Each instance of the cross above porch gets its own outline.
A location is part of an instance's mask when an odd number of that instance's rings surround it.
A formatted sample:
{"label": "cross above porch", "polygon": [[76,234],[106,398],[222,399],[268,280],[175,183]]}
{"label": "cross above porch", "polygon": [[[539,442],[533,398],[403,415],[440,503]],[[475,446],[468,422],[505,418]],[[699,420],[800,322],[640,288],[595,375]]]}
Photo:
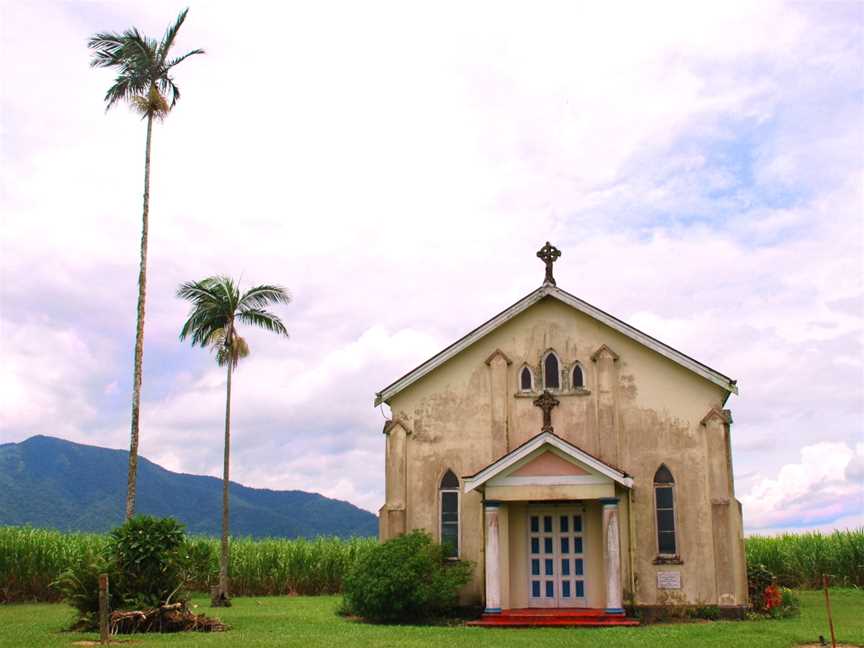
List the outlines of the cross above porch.
{"label": "cross above porch", "polygon": [[542,409],[543,415],[543,425],[540,431],[555,433],[551,421],[551,410],[560,404],[560,401],[553,396],[548,390],[544,390],[544,392],[537,398],[533,402],[534,405]]}

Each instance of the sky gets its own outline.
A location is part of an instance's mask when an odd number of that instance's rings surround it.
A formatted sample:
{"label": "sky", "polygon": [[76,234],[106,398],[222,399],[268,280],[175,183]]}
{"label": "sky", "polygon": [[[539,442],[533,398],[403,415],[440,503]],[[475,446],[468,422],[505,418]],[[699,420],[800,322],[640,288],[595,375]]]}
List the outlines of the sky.
{"label": "sky", "polygon": [[[194,2],[175,50],[207,49],[175,69],[182,99],[153,135],[149,268],[140,453],[171,470],[220,476],[225,377],[209,353],[177,341],[188,308],[173,295],[179,283],[218,274],[289,287],[294,302],[278,309],[292,334],[289,340],[247,329],[251,351],[234,380],[232,478],[253,487],[317,491],[376,512],[383,501],[383,423],[388,410],[372,407],[375,392],[541,284],[544,272],[534,252],[548,239],[564,252],[556,267],[557,285],[738,380],[741,394],[730,398],[735,485],[749,533],[864,526],[864,4],[857,2],[471,3],[327,2]],[[88,35],[133,26],[158,37],[183,6],[167,2],[0,2],[0,443],[42,434],[116,448],[128,448],[145,124],[125,106],[106,112],[102,100],[113,74],[89,68]]]}

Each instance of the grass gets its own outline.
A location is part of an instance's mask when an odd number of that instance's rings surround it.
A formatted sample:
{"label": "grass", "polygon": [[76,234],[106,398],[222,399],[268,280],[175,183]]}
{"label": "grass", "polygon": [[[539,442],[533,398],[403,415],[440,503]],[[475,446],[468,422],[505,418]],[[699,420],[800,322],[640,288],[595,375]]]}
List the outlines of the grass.
{"label": "grass", "polygon": [[[225,634],[136,635],[137,646],[204,647],[209,646],[255,648],[287,647],[318,648],[382,648],[390,646],[423,647],[434,645],[471,648],[521,647],[525,648],[611,646],[618,648],[735,647],[785,648],[807,642],[816,642],[820,634],[829,636],[821,591],[801,592],[802,611],[801,618],[735,622],[707,622],[683,624],[661,624],[637,628],[580,629],[491,629],[432,626],[375,626],[343,619],[335,614],[340,601],[338,596],[302,597],[270,597],[235,599],[233,608],[212,611],[234,627]],[[63,604],[13,604],[0,607],[0,648],[70,647],[73,641],[94,639],[96,635],[59,632],[72,616],[72,609]],[[839,642],[864,645],[864,591],[855,589],[832,590],[832,604]],[[211,612],[203,599],[196,599],[201,611]]]}

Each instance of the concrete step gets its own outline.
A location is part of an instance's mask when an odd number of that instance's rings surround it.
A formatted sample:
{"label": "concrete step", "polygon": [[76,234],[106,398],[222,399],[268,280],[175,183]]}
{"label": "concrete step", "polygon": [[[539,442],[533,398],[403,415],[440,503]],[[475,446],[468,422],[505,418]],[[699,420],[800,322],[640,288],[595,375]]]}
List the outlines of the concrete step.
{"label": "concrete step", "polygon": [[504,610],[499,614],[485,614],[479,619],[466,625],[477,627],[594,627],[617,626],[636,626],[640,623],[634,619],[626,618],[623,613],[607,613],[604,609],[574,608],[540,609],[529,608]]}

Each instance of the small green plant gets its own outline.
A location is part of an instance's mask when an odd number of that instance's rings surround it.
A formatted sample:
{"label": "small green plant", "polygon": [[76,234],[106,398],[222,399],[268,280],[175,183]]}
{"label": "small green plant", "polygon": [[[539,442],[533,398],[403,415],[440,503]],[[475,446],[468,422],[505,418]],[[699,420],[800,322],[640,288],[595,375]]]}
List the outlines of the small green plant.
{"label": "small green plant", "polygon": [[345,578],[344,585],[343,611],[375,622],[413,621],[437,617],[451,613],[458,603],[458,592],[470,579],[472,566],[469,562],[446,560],[445,549],[424,532],[414,531],[379,545],[360,558]]}
{"label": "small green plant", "polygon": [[692,607],[690,616],[695,619],[712,620],[712,621],[720,619],[720,610],[718,606],[714,605],[698,605],[693,607]]}
{"label": "small green plant", "polygon": [[[97,552],[89,548],[73,560],[72,564],[58,576],[57,580],[51,585],[69,605],[76,609],[77,617],[72,629],[92,629],[97,627],[99,607],[99,575],[105,573],[109,574],[109,584],[118,580],[115,567],[103,551]],[[115,609],[123,604],[122,592],[117,587],[109,586],[109,609]]]}

